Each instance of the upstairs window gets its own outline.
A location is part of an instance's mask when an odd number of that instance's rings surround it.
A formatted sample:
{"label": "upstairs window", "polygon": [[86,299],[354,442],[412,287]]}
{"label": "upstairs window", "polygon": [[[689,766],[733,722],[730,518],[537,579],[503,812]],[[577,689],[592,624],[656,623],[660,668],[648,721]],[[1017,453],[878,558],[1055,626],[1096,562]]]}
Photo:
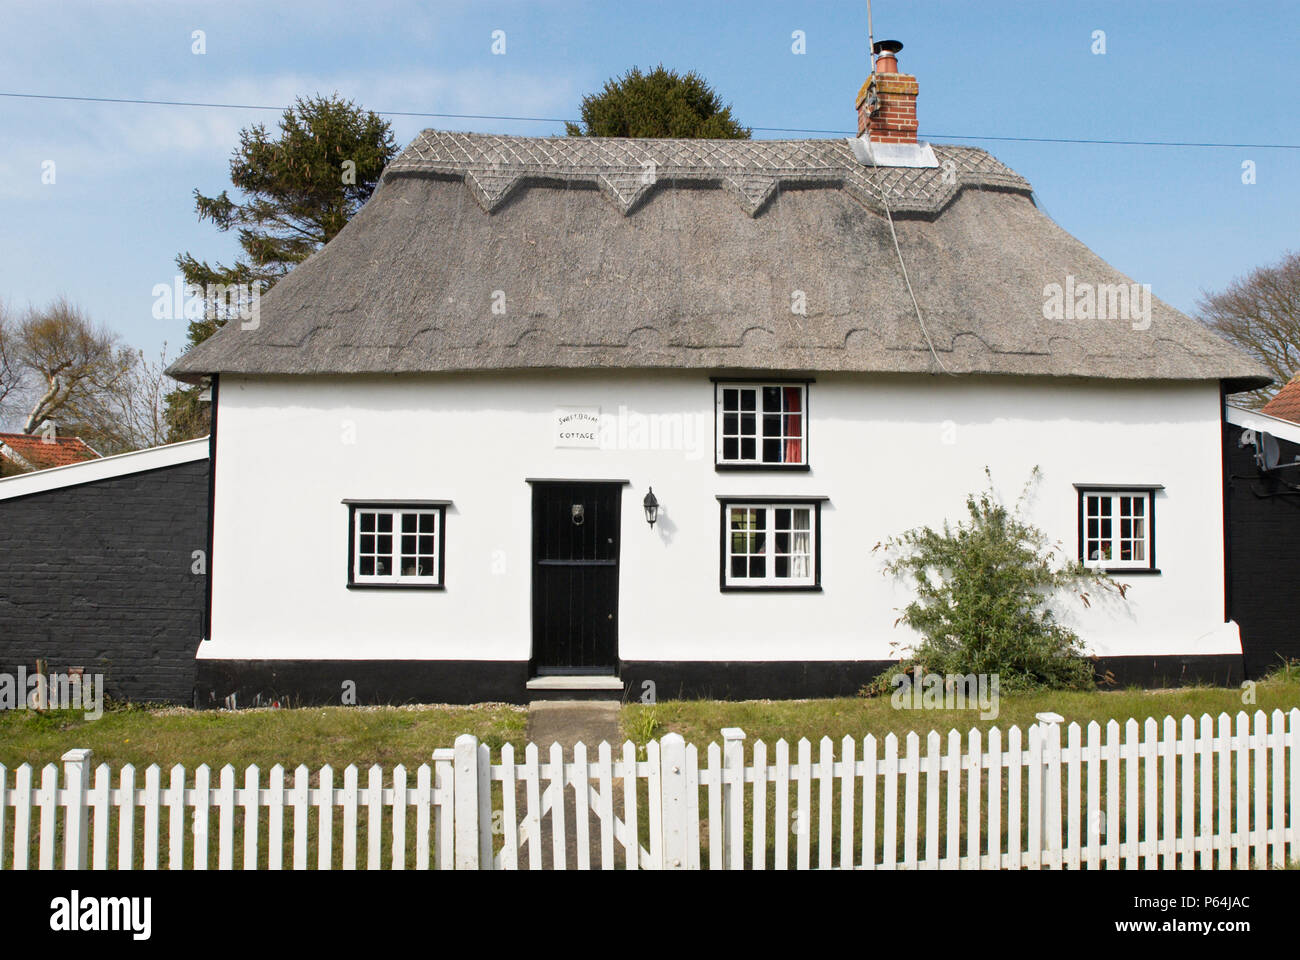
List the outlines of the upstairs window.
{"label": "upstairs window", "polygon": [[349,507],[349,587],[405,587],[440,589],[443,585],[444,561],[444,532],[446,501],[422,501],[406,503],[380,503],[364,501],[345,501]]}
{"label": "upstairs window", "polygon": [[1115,572],[1158,572],[1155,567],[1154,512],[1155,491],[1161,488],[1152,486],[1111,488],[1079,487],[1080,559],[1085,566]]}
{"label": "upstairs window", "polygon": [[721,469],[742,467],[808,469],[807,383],[745,383],[721,381],[715,383],[717,416],[716,427],[717,442],[716,463]]}

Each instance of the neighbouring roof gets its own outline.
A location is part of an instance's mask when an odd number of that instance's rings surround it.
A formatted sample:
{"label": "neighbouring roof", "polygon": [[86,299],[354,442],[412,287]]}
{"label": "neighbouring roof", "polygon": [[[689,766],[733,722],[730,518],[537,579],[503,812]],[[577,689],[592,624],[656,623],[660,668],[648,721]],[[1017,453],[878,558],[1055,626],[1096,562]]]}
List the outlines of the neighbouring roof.
{"label": "neighbouring roof", "polygon": [[[373,197],[336,238],[277,284],[261,301],[257,323],[231,323],[174,363],[169,372],[191,382],[211,373],[278,374],[413,373],[547,368],[681,368],[764,371],[940,372],[990,374],[1227,381],[1236,390],[1269,383],[1266,370],[1175,309],[1152,297],[1150,328],[1136,331],[1131,320],[1044,320],[1046,285],[1131,283],[1036,208],[1029,183],[979,148],[935,146],[935,168],[876,168],[858,162],[848,140],[740,141],[516,137],[430,131],[423,133],[387,168]],[[894,245],[886,202],[926,329],[922,331]]]}
{"label": "neighbouring roof", "polygon": [[37,493],[114,478],[206,459],[209,455],[209,438],[203,438],[74,463],[68,465],[0,479],[0,502]]}
{"label": "neighbouring roof", "polygon": [[1300,373],[1285,384],[1271,400],[1261,408],[1263,413],[1278,418],[1294,422],[1300,424]]}
{"label": "neighbouring roof", "polygon": [[100,454],[79,438],[73,437],[48,437],[38,434],[34,435],[0,432],[0,455],[9,459],[25,469],[42,470],[100,458]]}

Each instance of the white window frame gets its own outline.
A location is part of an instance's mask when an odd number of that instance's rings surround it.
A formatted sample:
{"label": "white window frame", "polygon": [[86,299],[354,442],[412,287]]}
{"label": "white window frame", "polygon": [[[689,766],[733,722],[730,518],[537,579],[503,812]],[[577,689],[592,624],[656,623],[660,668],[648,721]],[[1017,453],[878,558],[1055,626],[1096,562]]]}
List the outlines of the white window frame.
{"label": "white window frame", "polygon": [[[1123,487],[1079,486],[1078,490],[1079,500],[1079,557],[1084,566],[1105,571],[1124,572],[1144,571],[1157,572],[1155,565],[1155,492],[1160,487]],[[1089,536],[1089,520],[1102,515],[1090,513],[1089,502],[1093,498],[1108,500],[1110,513],[1109,557],[1091,557],[1090,545],[1095,541],[1101,542],[1099,523],[1098,538]],[[1141,524],[1144,534],[1140,537],[1122,537],[1124,499],[1142,502]],[[1142,544],[1143,559],[1120,559],[1124,540]],[[1128,519],[1136,521],[1140,517],[1133,513]]]}
{"label": "white window frame", "polygon": [[[719,498],[722,508],[721,585],[724,590],[820,590],[820,505],[823,498],[810,499],[761,501],[751,498]],[[808,512],[808,573],[800,577],[776,575],[776,511],[784,509],[801,510]],[[733,576],[732,561],[738,555],[733,552],[732,533],[732,513],[739,510],[764,511],[764,544],[762,554],[742,554],[746,556],[764,556],[766,569],[763,577]],[[794,527],[792,518],[791,535],[802,530]]]}
{"label": "white window frame", "polygon": [[[747,467],[767,469],[807,468],[809,461],[809,422],[808,415],[809,381],[735,381],[715,380],[715,464],[720,467]],[[800,393],[800,408],[797,414],[800,418],[801,432],[799,436],[801,459],[797,461],[767,461],[762,459],[764,438],[763,431],[763,419],[765,415],[781,416],[781,432],[780,442],[783,456],[786,441],[790,438],[785,435],[786,418],[795,414],[782,410],[768,411],[764,405],[764,392],[768,389],[778,389],[783,399],[785,389],[798,389]],[[724,445],[727,438],[746,436],[739,432],[739,423],[735,434],[726,434],[724,401],[727,390],[753,391],[755,395],[755,432],[753,436],[755,444],[755,457],[749,460],[739,456],[742,444],[738,443],[737,457],[729,460],[724,455]],[[736,417],[742,416],[738,409]]]}
{"label": "white window frame", "polygon": [[[387,502],[344,501],[350,506],[348,587],[398,587],[432,589],[443,589],[445,574],[445,502],[421,502],[408,504]],[[362,538],[373,534],[362,531],[362,520],[365,515],[387,515],[392,517],[392,552],[387,555],[395,568],[395,572],[383,574],[362,574],[361,569],[362,556],[383,556],[362,552]],[[403,555],[401,540],[403,536],[402,524],[404,516],[431,516],[433,520],[433,532],[421,534],[418,530],[420,520],[416,520],[417,532],[406,536],[433,536],[433,550],[431,554],[414,554],[418,558],[426,555],[432,564],[432,573],[425,575],[407,575],[399,572]],[[373,535],[377,536],[390,534],[379,534],[377,528]]]}

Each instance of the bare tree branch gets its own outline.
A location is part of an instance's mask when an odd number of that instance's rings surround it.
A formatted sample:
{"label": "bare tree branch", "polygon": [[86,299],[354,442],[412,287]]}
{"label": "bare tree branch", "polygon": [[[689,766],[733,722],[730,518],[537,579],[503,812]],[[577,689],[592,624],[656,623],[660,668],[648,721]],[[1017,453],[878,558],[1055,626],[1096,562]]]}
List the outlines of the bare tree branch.
{"label": "bare tree branch", "polygon": [[14,332],[14,324],[10,318],[7,306],[0,301],[0,418],[4,416],[6,399],[18,386],[21,378],[19,369],[15,359]]}
{"label": "bare tree branch", "polygon": [[1278,264],[1257,268],[1246,277],[1235,280],[1222,292],[1203,295],[1197,303],[1198,318],[1211,329],[1261,361],[1273,373],[1276,383],[1273,387],[1238,395],[1237,400],[1251,407],[1261,406],[1300,369],[1300,254],[1289,253]]}

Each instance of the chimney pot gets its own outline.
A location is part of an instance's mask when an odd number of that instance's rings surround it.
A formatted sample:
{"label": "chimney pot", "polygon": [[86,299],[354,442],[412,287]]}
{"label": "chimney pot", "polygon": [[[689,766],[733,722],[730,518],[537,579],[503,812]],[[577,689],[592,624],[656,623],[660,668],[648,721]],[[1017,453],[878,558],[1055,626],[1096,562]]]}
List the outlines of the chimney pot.
{"label": "chimney pot", "polygon": [[873,51],[877,56],[874,67],[876,73],[888,73],[893,74],[898,73],[898,66],[896,54],[904,47],[901,42],[890,40],[876,41],[873,47]]}

